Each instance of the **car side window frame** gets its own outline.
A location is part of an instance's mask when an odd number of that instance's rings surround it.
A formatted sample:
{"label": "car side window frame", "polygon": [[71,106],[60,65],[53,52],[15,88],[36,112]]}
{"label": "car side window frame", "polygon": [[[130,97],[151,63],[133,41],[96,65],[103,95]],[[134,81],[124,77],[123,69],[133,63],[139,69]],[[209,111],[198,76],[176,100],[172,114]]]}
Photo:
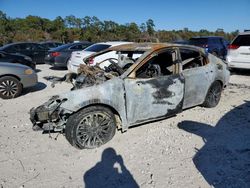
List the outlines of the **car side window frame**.
{"label": "car side window frame", "polygon": [[68,49],[73,50],[80,50],[82,49],[78,47],[82,46],[82,44],[78,44],[73,46],[72,46]]}
{"label": "car side window frame", "polygon": [[[196,49],[183,47],[179,47],[178,50],[180,58],[181,64],[181,70],[182,72],[185,71],[191,70],[202,67],[208,64],[209,62],[207,55]],[[189,58],[184,60],[182,60],[181,56],[181,52],[182,48],[184,50],[188,50],[199,53],[199,54],[200,55],[195,58]],[[193,63],[199,65],[197,66],[190,66],[190,68],[185,68],[184,70],[183,66],[183,62],[186,60],[188,61],[185,62],[186,64],[191,62],[195,60],[196,58],[200,58],[198,59],[200,62],[200,66],[199,63]]]}
{"label": "car side window frame", "polygon": [[[180,59],[179,54],[177,48],[178,47],[168,47],[166,48],[160,49],[155,51],[151,53],[140,62],[135,68],[135,69],[128,74],[127,78],[134,79],[149,79],[147,78],[139,78],[136,76],[136,72],[141,68],[147,64],[151,60],[156,56],[159,54],[169,51],[173,50],[172,58],[173,64],[171,65],[172,67],[172,71],[173,71],[171,75],[178,74],[181,72],[180,67],[181,69],[181,65],[179,59]],[[164,76],[171,76],[169,75],[161,75]]]}

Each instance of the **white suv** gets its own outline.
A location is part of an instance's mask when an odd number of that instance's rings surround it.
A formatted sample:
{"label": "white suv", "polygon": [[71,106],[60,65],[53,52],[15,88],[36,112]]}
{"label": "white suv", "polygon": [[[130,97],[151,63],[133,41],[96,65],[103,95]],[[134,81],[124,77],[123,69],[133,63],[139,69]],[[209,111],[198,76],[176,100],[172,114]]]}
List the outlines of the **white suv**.
{"label": "white suv", "polygon": [[[78,69],[80,65],[80,64],[84,64],[84,63],[83,59],[95,53],[109,48],[112,47],[124,44],[129,44],[132,42],[126,42],[116,41],[112,41],[114,42],[109,42],[97,43],[92,45],[81,51],[78,51],[72,52],[71,56],[67,64],[67,67],[70,72],[75,72],[76,74]],[[103,59],[107,59],[107,57],[105,56],[109,56],[111,58],[117,59],[118,57],[118,55],[114,53],[106,53],[106,55],[103,55]],[[95,65],[96,61],[95,63],[94,61],[92,65]]]}
{"label": "white suv", "polygon": [[228,53],[226,59],[228,63],[228,67],[232,69],[233,68],[246,69],[250,69],[250,32],[243,32],[245,33],[240,33],[232,42],[230,46],[229,44]]}

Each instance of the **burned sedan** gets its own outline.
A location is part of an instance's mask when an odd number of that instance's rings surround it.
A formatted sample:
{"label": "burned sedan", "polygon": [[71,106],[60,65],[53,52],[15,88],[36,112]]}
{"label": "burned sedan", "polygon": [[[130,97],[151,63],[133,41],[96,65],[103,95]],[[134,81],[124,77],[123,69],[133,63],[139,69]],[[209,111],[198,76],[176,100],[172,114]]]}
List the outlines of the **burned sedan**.
{"label": "burned sedan", "polygon": [[[102,69],[97,65],[93,67],[86,65],[80,67],[78,75],[68,75],[68,80],[72,81],[74,85],[73,89],[67,93],[61,94],[54,96],[48,101],[39,107],[31,109],[30,113],[33,124],[33,129],[42,128],[43,130],[64,133],[69,143],[79,149],[88,148],[95,148],[111,140],[115,133],[116,129],[125,131],[132,126],[171,116],[191,107],[199,105],[210,108],[216,106],[219,102],[223,88],[228,84],[229,76],[229,72],[224,62],[211,54],[207,54],[203,49],[193,46],[173,44],[147,44],[131,44],[114,47],[102,52],[92,55],[87,58],[87,62],[91,61],[104,53],[114,50],[119,54],[118,61],[114,63],[112,58],[105,60],[110,62],[109,66]],[[139,58],[133,58],[133,54],[141,54]]]}

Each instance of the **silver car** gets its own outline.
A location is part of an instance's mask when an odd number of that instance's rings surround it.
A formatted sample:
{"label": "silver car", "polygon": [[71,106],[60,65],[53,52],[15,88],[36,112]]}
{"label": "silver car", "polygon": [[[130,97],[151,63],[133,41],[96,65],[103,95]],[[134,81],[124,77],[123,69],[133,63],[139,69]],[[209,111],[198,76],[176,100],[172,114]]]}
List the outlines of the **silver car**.
{"label": "silver car", "polygon": [[[64,132],[67,139],[72,145],[80,149],[87,148],[95,148],[111,140],[115,133],[116,128],[125,131],[130,127],[159,119],[165,118],[181,112],[186,109],[199,105],[206,107],[215,107],[219,102],[223,88],[227,86],[230,74],[224,61],[211,54],[208,54],[201,48],[193,46],[173,44],[128,44],[114,47],[96,54],[92,55],[85,59],[85,62],[91,61],[98,56],[113,50],[122,57],[118,57],[118,63],[112,63],[113,59],[108,57],[105,61],[111,61],[110,67],[106,67],[104,72],[101,68],[82,65],[79,70],[80,74],[76,76],[67,76],[69,80],[75,77],[74,87],[72,91],[52,97],[49,101],[38,107],[31,109],[31,119],[34,129],[41,128],[48,131],[59,131]],[[135,53],[143,54],[137,59],[133,59]],[[126,57],[122,56],[126,53]]]}
{"label": "silver car", "polygon": [[19,64],[1,62],[0,65],[0,98],[5,99],[9,99],[17,97],[21,94],[23,88],[31,87],[32,86],[36,85],[37,81],[37,75],[34,70],[27,66]]}

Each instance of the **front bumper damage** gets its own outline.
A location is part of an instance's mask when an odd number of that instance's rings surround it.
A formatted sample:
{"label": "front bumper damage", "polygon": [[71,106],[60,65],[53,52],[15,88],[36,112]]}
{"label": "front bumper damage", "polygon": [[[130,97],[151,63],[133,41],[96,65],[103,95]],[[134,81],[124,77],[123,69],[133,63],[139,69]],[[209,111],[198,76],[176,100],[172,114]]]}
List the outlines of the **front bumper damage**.
{"label": "front bumper damage", "polygon": [[53,96],[53,97],[48,100],[48,101],[41,105],[36,108],[32,108],[30,111],[30,119],[33,125],[33,130],[37,131],[40,130],[48,131],[61,132],[65,128],[66,122],[68,118],[70,113],[73,113],[61,107],[61,104],[68,100],[66,98],[62,99],[59,98],[59,96]]}

